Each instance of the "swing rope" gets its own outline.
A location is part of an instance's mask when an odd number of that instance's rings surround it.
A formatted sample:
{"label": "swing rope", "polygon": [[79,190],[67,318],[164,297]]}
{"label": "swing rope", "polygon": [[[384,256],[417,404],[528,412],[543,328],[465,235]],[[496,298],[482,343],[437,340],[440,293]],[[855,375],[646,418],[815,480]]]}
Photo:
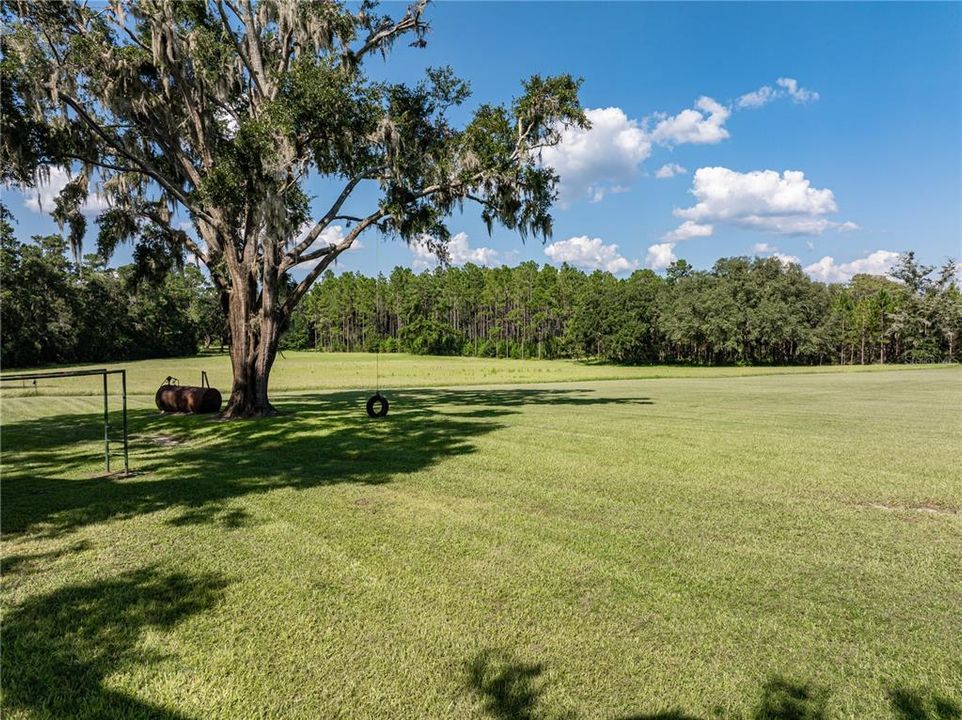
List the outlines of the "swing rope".
{"label": "swing rope", "polygon": [[380,238],[376,238],[375,243],[375,256],[376,274],[375,281],[376,303],[376,329],[375,368],[375,375],[376,393],[367,401],[366,408],[367,414],[373,418],[386,416],[389,408],[389,402],[380,392],[380,370],[379,365],[381,336],[382,306],[380,275],[380,256],[379,252]]}

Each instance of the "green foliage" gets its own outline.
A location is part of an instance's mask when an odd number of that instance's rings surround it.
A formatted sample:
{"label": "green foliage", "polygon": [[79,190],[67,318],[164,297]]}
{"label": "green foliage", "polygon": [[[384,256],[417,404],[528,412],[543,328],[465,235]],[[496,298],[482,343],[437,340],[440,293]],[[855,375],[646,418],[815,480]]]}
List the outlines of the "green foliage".
{"label": "green foliage", "polygon": [[435,319],[421,317],[399,331],[399,348],[416,355],[454,355],[462,353],[463,337],[448,324]]}
{"label": "green foliage", "polygon": [[962,308],[950,261],[935,280],[926,280],[914,294],[904,283],[875,276],[857,276],[849,286],[828,285],[810,280],[797,265],[786,265],[776,259],[724,258],[708,272],[696,271],[682,259],[674,264],[664,279],[648,269],[622,280],[600,270],[589,275],[567,265],[559,269],[527,262],[515,268],[450,267],[419,275],[397,267],[388,278],[370,279],[355,273],[329,274],[312,290],[300,315],[312,330],[302,331],[302,338],[313,337],[313,343],[297,345],[332,350],[364,350],[380,346],[383,350],[488,357],[591,358],[614,363],[797,364],[954,361],[958,356],[957,343],[962,327]]}
{"label": "green foliage", "polygon": [[[79,264],[66,260],[67,243],[58,235],[35,237],[28,243],[17,242],[7,219],[3,219],[0,245],[0,303],[3,311],[2,362],[5,367],[30,366],[57,363],[119,360],[196,354],[199,340],[206,344],[224,339],[223,317],[215,291],[197,268],[190,266],[177,270],[165,269],[152,283],[143,279],[143,268],[135,264],[115,269],[107,268],[99,255],[88,255]],[[170,246],[158,246],[167,253]]]}
{"label": "green foliage", "polygon": [[[408,240],[431,234],[441,255],[449,235],[445,218],[465,202],[477,203],[488,226],[496,222],[523,235],[548,236],[557,176],[538,162],[538,149],[558,142],[562,127],[588,125],[578,100],[579,82],[566,75],[529,78],[512,104],[480,107],[460,130],[450,118],[450,110],[468,101],[470,87],[447,66],[428,69],[424,78],[411,84],[374,81],[363,72],[363,61],[370,53],[386,54],[398,38],[413,35],[415,47],[424,46],[426,2],[414,2],[399,19],[377,12],[376,2],[350,6],[328,2],[277,3],[271,0],[236,5],[210,1],[115,3],[98,10],[78,0],[60,3],[4,3],[4,108],[9,131],[3,139],[3,156],[14,180],[31,183],[36,171],[51,163],[80,168],[81,178],[63,191],[57,221],[70,225],[70,242],[78,251],[85,231],[76,205],[89,177],[96,177],[115,208],[101,216],[101,252],[112,252],[119,241],[184,246],[189,238],[169,227],[171,213],[158,210],[180,205],[199,223],[207,248],[204,259],[218,284],[228,287],[249,277],[281,286],[304,250],[291,249],[305,221],[314,218],[302,183],[308,174],[355,183],[367,180],[381,192],[364,225]],[[315,276],[270,314],[287,315],[313,280]],[[127,232],[132,224],[157,226],[148,236]],[[151,247],[145,253],[153,258],[177,256]],[[321,258],[321,270],[346,248]],[[341,204],[335,203],[324,224],[331,223]],[[256,295],[274,299],[276,291]],[[233,260],[225,271],[221,258]]]}

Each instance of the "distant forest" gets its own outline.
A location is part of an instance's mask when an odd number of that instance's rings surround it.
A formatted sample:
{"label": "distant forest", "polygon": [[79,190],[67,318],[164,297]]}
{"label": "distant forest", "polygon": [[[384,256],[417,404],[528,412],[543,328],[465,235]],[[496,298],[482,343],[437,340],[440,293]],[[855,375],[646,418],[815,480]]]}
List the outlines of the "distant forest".
{"label": "distant forest", "polygon": [[[418,274],[400,267],[377,279],[352,273],[326,274],[296,311],[282,341],[282,348],[527,358],[586,358],[615,363],[770,364],[840,364],[956,361],[962,324],[962,299],[951,260],[940,268],[921,266],[910,252],[897,261],[890,278],[858,274],[848,284],[826,284],[809,279],[797,265],[786,265],[776,258],[720,258],[710,270],[698,271],[680,259],[663,276],[641,269],[623,280],[601,271],[587,274],[575,268],[523,263],[513,268],[451,267]],[[65,240],[55,234],[19,243],[5,219],[0,236],[0,310],[2,314],[2,365],[6,367],[189,355],[204,347],[222,348],[228,340],[219,297],[200,270],[189,265],[180,269],[150,268],[149,257],[122,268],[109,268],[94,254],[76,262],[68,259]]]}
{"label": "distant forest", "polygon": [[328,274],[312,289],[288,331],[287,346],[335,351],[383,350],[430,354],[525,358],[590,358],[616,363],[769,364],[834,364],[955,361],[962,327],[962,295],[955,281],[956,263],[950,260],[940,268],[919,265],[912,253],[904,253],[892,269],[892,278],[859,274],[846,284],[827,284],[811,280],[798,265],[787,265],[775,258],[732,257],[718,260],[709,271],[696,271],[682,259],[669,267],[664,277],[643,269],[622,280],[601,270],[587,274],[575,268],[523,263],[515,267],[486,268],[472,265],[445,268],[419,274],[398,266],[389,276],[376,279],[352,273]]}

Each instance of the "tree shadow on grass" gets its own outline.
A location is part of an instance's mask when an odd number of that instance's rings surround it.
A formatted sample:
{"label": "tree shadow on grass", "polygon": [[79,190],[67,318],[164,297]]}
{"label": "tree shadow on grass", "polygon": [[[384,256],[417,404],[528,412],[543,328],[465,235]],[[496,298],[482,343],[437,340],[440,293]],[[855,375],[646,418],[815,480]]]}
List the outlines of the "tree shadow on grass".
{"label": "tree shadow on grass", "polygon": [[[828,717],[827,713],[828,689],[808,683],[790,680],[775,674],[762,687],[754,709],[750,715],[751,720],[824,720]],[[676,709],[652,714],[632,715],[622,720],[707,720]]]}
{"label": "tree shadow on grass", "polygon": [[468,687],[482,699],[485,712],[498,720],[533,720],[544,717],[538,706],[541,694],[540,677],[543,671],[543,665],[519,662],[507,654],[486,650],[479,654],[466,666]]}
{"label": "tree shadow on grass", "polygon": [[39,553],[27,553],[8,555],[0,558],[0,575],[22,574],[27,575],[37,571],[38,566],[49,564],[50,562],[69,555],[85,551],[93,547],[89,541],[84,540],[73,544],[67,547]]}
{"label": "tree shadow on grass", "polygon": [[165,720],[179,720],[185,716],[104,686],[108,676],[135,665],[160,662],[165,654],[144,649],[142,635],[148,630],[164,632],[196,613],[205,611],[218,603],[226,584],[218,576],[206,574],[167,573],[155,568],[146,568],[109,579],[64,587],[47,595],[34,597],[5,613],[3,627],[2,675],[3,679],[3,711],[26,710],[40,717],[63,718],[118,718],[147,717]]}
{"label": "tree shadow on grass", "polygon": [[[145,473],[135,477],[83,477],[97,457],[94,445],[103,431],[89,415],[59,415],[5,425],[0,527],[5,536],[28,533],[52,537],[88,524],[171,508],[184,510],[174,524],[217,523],[236,528],[250,521],[244,511],[225,507],[231,499],[281,488],[306,489],[343,482],[373,484],[388,482],[443,460],[474,452],[476,438],[504,427],[503,419],[532,405],[572,407],[614,404],[641,408],[651,402],[646,398],[615,398],[600,396],[589,390],[547,389],[410,390],[391,393],[392,411],[385,419],[370,419],[363,411],[366,393],[306,393],[278,397],[276,404],[282,415],[255,421],[218,422],[206,416],[163,416],[149,409],[129,413],[130,434],[135,437],[132,468]],[[150,438],[173,436],[184,439],[183,444],[162,446],[150,442]]]}
{"label": "tree shadow on grass", "polygon": [[[573,711],[553,712],[542,706],[541,697],[545,689],[543,675],[545,668],[544,663],[528,663],[517,659],[511,653],[494,651],[489,649],[481,652],[466,664],[467,685],[470,692],[482,700],[484,712],[495,720],[576,720],[577,716]],[[749,717],[753,720],[824,720],[827,716],[828,690],[808,683],[794,682],[780,676],[773,676],[763,686],[754,710]],[[678,708],[661,711],[624,716],[619,720],[708,720]]]}
{"label": "tree shadow on grass", "polygon": [[888,694],[889,700],[898,720],[962,720],[962,705],[949,698],[939,694],[918,689],[912,689],[904,687],[898,687],[891,690]]}

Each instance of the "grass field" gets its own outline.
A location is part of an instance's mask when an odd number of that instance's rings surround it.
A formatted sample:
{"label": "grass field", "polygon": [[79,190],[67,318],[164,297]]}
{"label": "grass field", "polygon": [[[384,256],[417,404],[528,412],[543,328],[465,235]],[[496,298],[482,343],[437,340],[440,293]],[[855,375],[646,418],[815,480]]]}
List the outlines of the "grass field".
{"label": "grass field", "polygon": [[632,718],[653,720],[879,718],[938,720],[962,717],[962,369],[946,367],[876,371],[646,368],[392,356],[381,359],[393,409],[386,419],[374,422],[362,412],[374,364],[371,356],[297,353],[279,361],[273,384],[280,418],[227,424],[197,417],[159,416],[151,403],[158,382],[170,373],[192,383],[202,367],[223,387],[228,376],[224,357],[129,363],[133,478],[103,477],[96,381],[69,381],[2,390],[2,673],[4,718]]}

